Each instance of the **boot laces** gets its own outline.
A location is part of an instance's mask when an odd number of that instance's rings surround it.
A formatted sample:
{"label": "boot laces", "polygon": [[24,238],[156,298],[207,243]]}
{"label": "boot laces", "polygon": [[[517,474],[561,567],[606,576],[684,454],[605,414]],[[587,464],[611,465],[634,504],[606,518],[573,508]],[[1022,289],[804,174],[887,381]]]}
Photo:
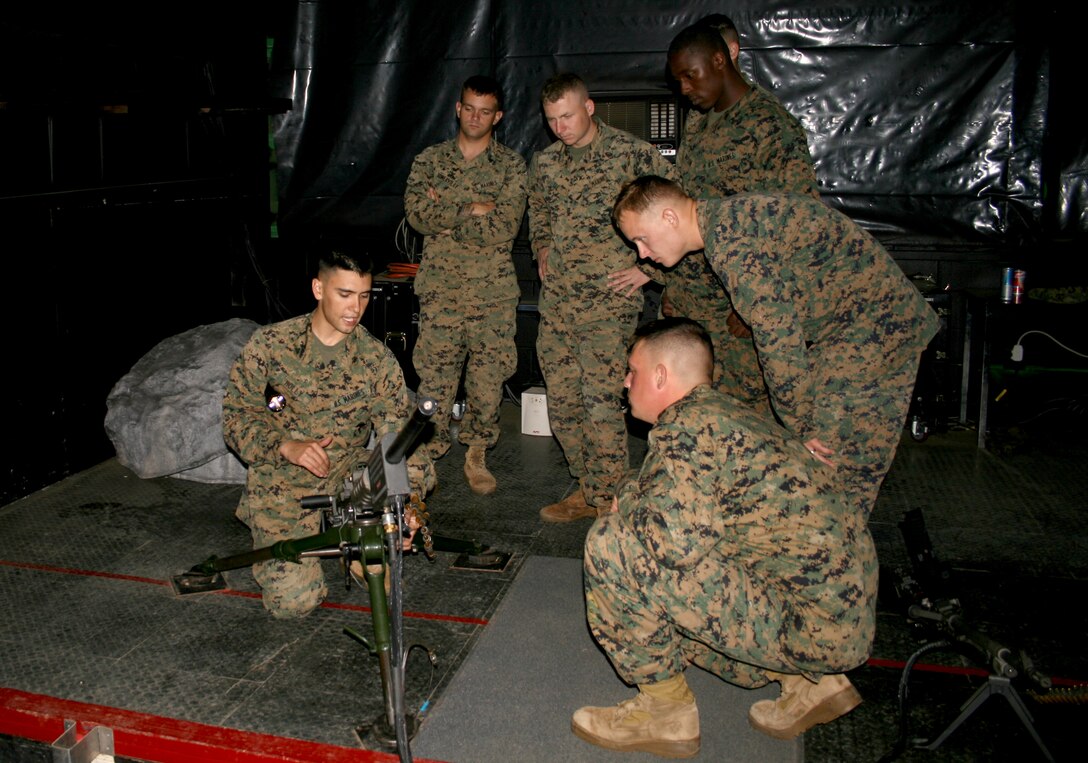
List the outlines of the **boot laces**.
{"label": "boot laces", "polygon": [[653,715],[646,706],[653,700],[640,691],[635,696],[620,702],[616,708],[614,719],[617,723],[629,722],[640,723],[652,719]]}

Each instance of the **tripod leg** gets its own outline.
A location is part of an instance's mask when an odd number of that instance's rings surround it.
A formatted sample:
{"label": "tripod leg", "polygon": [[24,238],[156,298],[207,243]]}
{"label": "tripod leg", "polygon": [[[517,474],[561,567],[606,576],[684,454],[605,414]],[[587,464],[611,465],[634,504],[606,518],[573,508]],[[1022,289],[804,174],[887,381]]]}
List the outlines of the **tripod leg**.
{"label": "tripod leg", "polygon": [[991,696],[999,695],[1004,697],[1025,726],[1047,761],[1053,763],[1054,759],[1036,730],[1030,713],[1008,678],[991,675],[985,684],[979,688],[963,706],[960,714],[941,734],[937,739],[930,743],[914,745],[919,749],[935,750],[976,710]]}
{"label": "tripod leg", "polygon": [[979,707],[994,693],[993,686],[993,681],[1003,681],[1008,684],[1008,679],[990,676],[986,684],[982,685],[961,708],[961,712],[953,722],[942,732],[938,738],[927,744],[919,744],[915,745],[918,749],[935,750]]}
{"label": "tripod leg", "polygon": [[1010,684],[1001,688],[999,692],[1009,703],[1016,714],[1020,719],[1048,762],[1053,763],[1054,759],[1035,728],[1033,719],[1028,709],[1014,687]]}

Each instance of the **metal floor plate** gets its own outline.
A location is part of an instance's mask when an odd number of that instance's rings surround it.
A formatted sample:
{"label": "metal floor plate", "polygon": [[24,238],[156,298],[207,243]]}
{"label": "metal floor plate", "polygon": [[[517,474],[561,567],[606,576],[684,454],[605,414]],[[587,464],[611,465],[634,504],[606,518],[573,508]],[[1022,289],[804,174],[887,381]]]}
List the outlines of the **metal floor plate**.
{"label": "metal floor plate", "polygon": [[[382,712],[378,661],[342,632],[345,626],[367,633],[370,623],[363,590],[344,590],[335,561],[324,561],[331,594],[327,605],[299,623],[275,621],[265,613],[249,570],[226,572],[228,591],[178,597],[168,581],[206,557],[249,549],[250,533],[233,515],[241,486],[200,484],[169,478],[141,480],[112,459],[0,509],[0,687],[222,727],[358,748],[354,729]],[[922,508],[936,554],[954,568],[969,615],[995,636],[1027,650],[1044,673],[1088,680],[1088,658],[1083,651],[1088,622],[1082,606],[1088,572],[1088,524],[1082,520],[1088,488],[1086,449],[1074,443],[1040,440],[1031,447],[1001,456],[976,449],[974,432],[954,431],[917,443],[905,437],[870,522],[883,567],[892,572],[909,564],[896,522],[910,509]],[[499,572],[457,568],[455,553],[439,553],[435,563],[417,555],[405,559],[406,642],[426,644],[439,658],[434,668],[421,656],[409,660],[407,694],[413,710],[441,694],[529,555],[579,558],[588,520],[565,525],[542,523],[537,511],[567,494],[574,486],[554,438],[520,435],[520,409],[504,403],[501,443],[487,457],[500,489],[489,497],[470,493],[462,473],[464,448],[458,444],[439,464],[439,488],[427,501],[435,533],[478,541],[512,555]],[[893,604],[882,603],[874,664],[850,674],[867,701],[850,715],[805,735],[807,760],[877,760],[897,739],[897,668],[880,666],[904,661],[925,640]],[[996,699],[933,753],[907,751],[901,760],[1029,760],[1036,749],[1009,710]],[[955,671],[918,673],[913,681],[913,731],[939,731],[977,686],[978,677]],[[1081,709],[1028,703],[1044,736],[1057,754],[1074,750],[1066,715]],[[955,655],[928,659],[963,669],[973,664]],[[640,458],[644,442],[632,436],[632,460]]]}

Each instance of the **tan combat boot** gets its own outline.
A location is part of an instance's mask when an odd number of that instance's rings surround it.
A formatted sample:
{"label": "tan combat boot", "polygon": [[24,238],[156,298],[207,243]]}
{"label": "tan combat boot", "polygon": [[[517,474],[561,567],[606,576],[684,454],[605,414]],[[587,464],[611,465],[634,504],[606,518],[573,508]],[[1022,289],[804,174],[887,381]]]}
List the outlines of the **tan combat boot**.
{"label": "tan combat boot", "polygon": [[464,472],[471,490],[478,495],[487,495],[493,493],[497,488],[497,481],[487,468],[485,460],[486,447],[474,445],[468,448],[465,459]]}
{"label": "tan combat boot", "polygon": [[763,700],[752,705],[749,712],[750,725],[758,731],[779,739],[791,739],[816,725],[829,722],[849,712],[861,703],[862,697],[843,674],[824,675],[817,684],[800,675],[771,674],[781,683],[782,692],[778,700]]}
{"label": "tan combat boot", "polygon": [[643,751],[667,758],[691,758],[698,754],[700,747],[700,735],[698,710],[693,696],[689,701],[678,701],[656,697],[640,689],[637,696],[610,707],[582,707],[572,716],[572,731],[582,739],[598,746],[617,751]]}
{"label": "tan combat boot", "polygon": [[587,503],[580,487],[575,492],[558,502],[544,507],[540,511],[540,516],[544,521],[556,523],[570,522],[578,519],[597,516],[597,510]]}

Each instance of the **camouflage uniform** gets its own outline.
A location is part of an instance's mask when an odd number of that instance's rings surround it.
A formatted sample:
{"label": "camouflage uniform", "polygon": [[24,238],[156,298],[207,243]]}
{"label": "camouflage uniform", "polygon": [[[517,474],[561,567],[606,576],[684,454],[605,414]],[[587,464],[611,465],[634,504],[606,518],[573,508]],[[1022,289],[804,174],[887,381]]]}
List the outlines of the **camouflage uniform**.
{"label": "camouflage uniform", "polygon": [[[719,115],[691,112],[686,120],[683,139],[677,157],[677,166],[685,192],[696,198],[721,198],[744,192],[805,193],[818,198],[817,183],[804,128],[772,95],[755,85],[736,103]],[[767,407],[767,393],[751,339],[734,337],[725,324],[732,310],[722,285],[702,254],[688,256],[663,275],[667,296],[676,314],[700,321],[709,332],[715,349],[715,384],[720,388],[749,403]]]}
{"label": "camouflage uniform", "polygon": [[[373,432],[378,437],[399,430],[408,418],[411,405],[400,367],[392,353],[360,326],[333,348],[314,347],[320,343],[311,331],[311,316],[305,315],[261,328],[252,336],[232,368],[223,404],[225,442],[248,464],[246,489],[235,514],[250,527],[255,548],[263,548],[281,539],[308,537],[320,531],[320,511],[300,508],[299,499],[308,495],[340,493],[345,478],[368,458],[365,449]],[[277,617],[300,617],[320,604],[327,592],[319,560],[307,557],[299,562],[270,561],[253,565],[254,576],[263,591],[264,607]],[[324,480],[282,458],[278,449],[285,440],[319,440],[328,434],[335,438],[326,451],[330,460],[330,476]],[[417,451],[408,461],[413,485],[422,492],[434,486],[433,464]],[[266,406],[272,391],[286,397],[286,407],[275,413]]]}
{"label": "camouflage uniform", "polygon": [[750,325],[775,414],[803,442],[815,436],[834,451],[840,479],[867,519],[901,435],[922,351],[938,330],[938,316],[879,243],[847,217],[813,198],[799,195],[740,194],[724,200],[697,202],[697,214],[707,259],[726,286],[736,311]]}
{"label": "camouflage uniform", "polygon": [[[413,355],[413,363],[420,378],[419,393],[434,397],[439,404],[431,452],[437,455],[447,451],[451,440],[447,423],[464,366],[467,409],[460,427],[459,439],[466,445],[493,446],[498,439],[502,384],[516,371],[516,306],[520,294],[510,253],[525,210],[527,172],[522,156],[492,139],[483,153],[467,162],[453,139],[424,150],[414,159],[404,197],[407,221],[425,237],[423,259],[414,285],[420,303],[420,333]],[[473,216],[466,210],[473,201],[492,201],[497,207],[485,215]],[[440,200],[429,199],[427,189],[434,187]]]}
{"label": "camouflage uniform", "polygon": [[559,140],[534,155],[530,167],[529,218],[534,253],[548,248],[547,271],[539,302],[541,320],[537,348],[547,387],[550,425],[589,506],[607,506],[628,465],[625,419],[621,409],[627,346],[644,303],[641,291],[629,296],[611,290],[607,280],[608,274],[636,265],[637,255],[617,233],[611,221],[611,208],[623,183],[642,175],[654,174],[676,179],[674,168],[649,144],[595,119],[598,133],[584,151],[573,152]]}
{"label": "camouflage uniform", "polygon": [[648,454],[637,476],[623,485],[618,496],[619,512],[598,518],[588,534],[584,556],[587,615],[591,629],[623,680],[635,684],[655,683],[679,674],[691,661],[732,683],[751,688],[768,683],[767,671],[805,674],[811,677],[850,670],[867,660],[875,631],[877,560],[871,535],[836,484],[832,470],[816,461],[795,438],[771,420],[721,392],[703,384],[664,411],[650,433]]}

